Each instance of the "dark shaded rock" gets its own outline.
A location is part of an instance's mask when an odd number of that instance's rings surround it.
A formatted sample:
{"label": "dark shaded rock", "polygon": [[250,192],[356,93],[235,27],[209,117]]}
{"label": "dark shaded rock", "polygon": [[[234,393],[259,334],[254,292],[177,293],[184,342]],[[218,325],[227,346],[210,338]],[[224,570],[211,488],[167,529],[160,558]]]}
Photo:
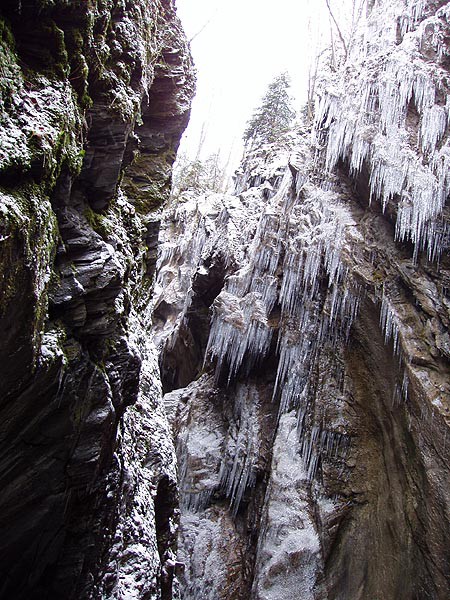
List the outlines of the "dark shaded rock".
{"label": "dark shaded rock", "polygon": [[[193,88],[193,71],[188,48],[172,2],[30,2],[3,2],[0,11],[0,66],[6,83],[0,94],[1,133],[0,154],[0,361],[0,490],[0,597],[5,598],[79,598],[122,597],[120,578],[121,568],[135,574],[134,597],[157,598],[163,586],[166,599],[172,597],[171,550],[175,540],[166,532],[175,528],[176,494],[172,493],[164,508],[158,496],[158,534],[156,530],[154,504],[159,481],[167,480],[169,489],[175,490],[172,445],[161,417],[156,371],[148,366],[151,353],[143,342],[147,326],[143,312],[148,303],[155,259],[158,218],[153,213],[168,197],[172,163],[188,117]],[[156,190],[149,202],[120,186],[126,170],[133,162],[135,149],[144,154],[148,149],[153,167],[148,184]],[[120,511],[148,513],[140,556],[127,546],[134,535]],[[148,131],[149,144],[139,151],[138,131]],[[135,417],[123,414],[138,401]],[[146,461],[150,451],[155,451],[158,460]],[[171,55],[171,70],[165,69]]]}

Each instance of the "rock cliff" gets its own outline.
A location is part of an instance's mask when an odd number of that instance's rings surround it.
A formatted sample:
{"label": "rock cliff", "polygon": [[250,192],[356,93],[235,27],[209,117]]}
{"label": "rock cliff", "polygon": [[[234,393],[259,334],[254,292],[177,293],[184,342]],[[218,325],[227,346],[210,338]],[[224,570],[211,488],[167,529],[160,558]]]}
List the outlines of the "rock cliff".
{"label": "rock cliff", "polygon": [[449,73],[450,5],[447,1],[371,1],[367,26],[340,70],[322,74],[313,128],[302,127],[278,145],[263,147],[247,155],[237,178],[235,195],[183,193],[166,212],[162,229],[154,319],[166,408],[176,442],[181,496],[178,570],[183,598],[191,600],[432,599],[448,598],[449,548],[449,419],[450,415],[449,290]]}
{"label": "rock cliff", "polygon": [[0,574],[0,597],[9,599],[56,598],[172,598],[175,511],[177,507],[176,478],[173,448],[158,399],[160,391],[155,353],[148,339],[148,304],[155,263],[159,220],[156,210],[168,197],[172,165],[181,135],[187,123],[194,82],[190,54],[172,0],[26,0],[3,0],[0,10]]}
{"label": "rock cliff", "polygon": [[187,122],[194,81],[190,54],[171,0],[26,0],[4,0],[0,13],[0,570],[0,597],[9,599],[110,598],[213,600],[447,599],[449,566],[449,408],[450,394],[449,129],[450,3],[442,0],[371,0],[366,27],[348,48],[348,60],[336,71],[322,72],[313,126],[302,126],[275,144],[248,153],[236,178],[235,195],[182,193],[163,214],[156,287],[151,291],[158,246],[159,206],[168,197],[172,164],[181,134]]}

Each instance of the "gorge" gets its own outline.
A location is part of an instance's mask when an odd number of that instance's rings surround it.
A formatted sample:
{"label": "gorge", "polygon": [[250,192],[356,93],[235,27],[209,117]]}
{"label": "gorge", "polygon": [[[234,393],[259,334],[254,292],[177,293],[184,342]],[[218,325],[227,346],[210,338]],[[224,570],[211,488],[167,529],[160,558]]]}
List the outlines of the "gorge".
{"label": "gorge", "polygon": [[442,0],[368,0],[367,22],[346,50],[346,60],[319,72],[313,120],[306,115],[274,142],[248,145],[230,193],[201,193],[190,188],[169,198],[172,167],[194,93],[196,74],[173,0],[6,0],[0,9],[0,390],[0,598],[16,599],[357,600],[447,600],[450,568],[449,410],[450,406],[450,170],[450,3]]}

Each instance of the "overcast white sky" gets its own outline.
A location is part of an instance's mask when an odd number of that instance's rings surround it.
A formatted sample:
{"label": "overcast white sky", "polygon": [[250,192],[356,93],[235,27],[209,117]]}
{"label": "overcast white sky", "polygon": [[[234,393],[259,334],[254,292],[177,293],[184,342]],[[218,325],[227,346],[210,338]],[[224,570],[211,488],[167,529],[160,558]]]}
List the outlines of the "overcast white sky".
{"label": "overcast white sky", "polygon": [[198,76],[197,93],[193,107],[190,124],[181,147],[195,157],[202,126],[206,122],[206,138],[202,157],[220,149],[222,158],[226,160],[233,144],[239,155],[240,141],[246,122],[258,104],[268,84],[279,73],[287,70],[291,76],[296,108],[300,108],[305,102],[309,61],[317,43],[317,28],[328,22],[325,0],[177,0],[178,13],[183,23],[188,39],[195,38],[190,42]]}

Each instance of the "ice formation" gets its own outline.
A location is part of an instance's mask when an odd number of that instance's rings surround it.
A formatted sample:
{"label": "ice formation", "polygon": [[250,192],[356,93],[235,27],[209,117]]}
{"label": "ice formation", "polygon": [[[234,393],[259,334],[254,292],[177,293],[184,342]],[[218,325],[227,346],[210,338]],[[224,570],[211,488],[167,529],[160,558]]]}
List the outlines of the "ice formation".
{"label": "ice formation", "polygon": [[[345,267],[340,260],[340,248],[344,227],[351,225],[351,216],[343,208],[333,204],[333,193],[313,188],[295,190],[295,180],[287,169],[279,189],[264,209],[254,236],[249,242],[249,260],[246,266],[230,278],[214,305],[214,314],[206,355],[217,360],[217,373],[228,363],[229,379],[236,375],[244,362],[247,372],[268,353],[274,332],[274,326],[271,314],[275,304],[279,305],[281,313],[278,326],[278,346],[280,359],[277,377],[276,393],[295,363],[306,363],[311,350],[311,342],[305,334],[313,323],[319,327],[318,345],[328,339],[335,339],[348,330],[357,310],[358,298],[346,275]],[[323,273],[327,277],[329,292],[326,304],[319,306],[315,304],[319,294],[319,286]]]}
{"label": "ice formation", "polygon": [[[313,481],[322,458],[343,456],[351,441],[339,430],[331,430],[311,417],[311,377],[322,352],[336,354],[348,339],[367,281],[348,266],[353,260],[343,250],[357,230],[352,211],[333,178],[333,170],[343,161],[353,178],[367,177],[368,194],[396,219],[396,240],[413,242],[415,260],[424,249],[429,260],[436,259],[446,244],[447,226],[442,215],[450,189],[448,129],[450,117],[446,72],[441,63],[446,59],[443,37],[450,10],[447,4],[429,18],[422,2],[397,1],[383,7],[375,3],[359,41],[353,45],[351,56],[338,75],[323,76],[311,140],[303,129],[299,135],[291,133],[278,148],[263,147],[247,154],[235,180],[235,196],[213,194],[195,198],[187,193],[168,215],[167,222],[182,223],[185,229],[175,243],[170,224],[165,227],[160,259],[158,289],[167,296],[169,289],[180,305],[177,321],[158,334],[163,345],[173,348],[193,298],[192,282],[210,256],[220,256],[228,274],[222,289],[211,307],[211,322],[203,368],[214,367],[216,384],[223,380],[230,386],[259,367],[273,351],[278,359],[272,400],[279,405],[279,416],[296,409],[301,454],[309,481]],[[250,446],[237,442],[235,462],[223,466],[219,478],[235,512],[246,487],[252,483],[252,441],[257,437],[246,416],[241,431]],[[399,319],[389,286],[381,285],[377,293],[380,303],[380,324],[386,344],[391,343],[402,364]],[[373,257],[367,268],[370,278],[378,278]],[[204,495],[195,499],[196,508],[205,502]],[[379,30],[383,29],[383,45],[379,45]],[[428,53],[437,63],[422,59]]]}
{"label": "ice formation", "polygon": [[[409,240],[415,245],[415,254],[425,249],[430,259],[437,259],[449,230],[443,229],[442,214],[450,189],[450,149],[448,141],[448,129],[450,118],[447,73],[444,64],[448,50],[444,44],[445,31],[450,12],[448,4],[440,9],[436,14],[417,23],[419,16],[424,14],[424,1],[408,2],[396,1],[389,8],[402,24],[402,40],[395,46],[396,40],[384,34],[382,48],[376,45],[373,30],[380,31],[381,18],[392,25],[396,20],[375,9],[370,14],[365,42],[358,45],[341,78],[324,81],[316,111],[316,137],[322,141],[326,140],[325,160],[326,168],[331,170],[341,161],[348,163],[351,174],[358,175],[365,166],[369,172],[370,197],[380,201],[384,211],[390,202],[395,202],[397,240]],[[423,60],[424,56],[432,58],[437,62]]]}
{"label": "ice formation", "polygon": [[[177,357],[195,343],[200,359],[186,387],[169,392],[171,411],[177,410],[178,458],[181,482],[183,557],[191,552],[188,599],[200,593],[193,583],[206,551],[195,548],[195,540],[214,532],[216,546],[221,548],[223,518],[235,542],[245,529],[259,532],[252,595],[264,589],[263,598],[294,597],[302,585],[305,598],[313,598],[321,583],[319,574],[340,519],[357,504],[351,482],[355,470],[362,478],[358,450],[365,435],[372,436],[365,422],[354,424],[362,412],[374,430],[372,451],[377,468],[382,439],[401,433],[400,420],[413,431],[412,405],[419,383],[430,388],[437,407],[445,386],[430,383],[428,333],[442,337],[440,354],[448,356],[444,327],[436,316],[434,274],[447,242],[445,203],[450,189],[448,170],[449,105],[444,69],[423,57],[430,52],[438,62],[445,60],[442,39],[449,8],[435,9],[431,18],[423,2],[375,2],[365,29],[340,71],[323,77],[313,132],[302,125],[278,146],[258,148],[246,155],[235,180],[235,195],[185,193],[172,205],[163,222],[156,304],[163,306],[156,330],[161,349]],[[208,305],[201,304],[201,326],[188,330],[205,288],[215,288]],[[331,539],[322,540],[318,531],[322,525]],[[403,437],[394,452],[404,449]],[[285,581],[296,582],[286,592]],[[218,598],[217,587],[207,591]],[[383,11],[390,13],[383,26]],[[311,519],[310,508],[319,512]],[[264,512],[257,515],[257,502]]]}
{"label": "ice formation", "polygon": [[[279,416],[295,408],[298,412],[299,455],[303,456],[309,481],[314,478],[320,458],[331,454],[341,446],[341,433],[326,430],[318,425],[310,431],[302,425],[310,400],[308,385],[311,370],[322,348],[345,342],[358,310],[361,288],[350,274],[341,255],[346,231],[355,226],[351,213],[338,199],[336,193],[319,186],[316,172],[297,171],[298,156],[293,154],[281,178],[279,162],[275,160],[271,169],[266,165],[266,175],[279,187],[268,194],[264,181],[237,196],[212,195],[195,199],[189,197],[168,214],[162,236],[169,241],[163,245],[159,260],[158,288],[164,297],[179,303],[178,318],[157,334],[164,348],[173,348],[192,301],[192,282],[208,256],[220,254],[231,272],[213,304],[210,330],[205,355],[205,368],[214,364],[216,384],[224,376],[229,386],[235,386],[240,377],[249,375],[274,350],[279,359],[272,401],[279,403]],[[212,438],[205,431],[196,433],[196,429],[180,434],[180,478],[184,483],[183,502],[186,509],[196,512],[207,506],[211,495],[221,489],[229,500],[232,513],[236,514],[246,489],[254,484],[259,431],[255,410],[258,405],[256,394],[239,383],[233,390],[233,403],[239,425],[233,442],[227,442],[232,458],[225,458],[206,488],[198,489],[192,479],[194,457],[205,442],[204,455],[211,451]],[[181,240],[172,228],[173,223],[183,223],[184,231]],[[308,153],[307,140],[302,136],[297,153]],[[252,219],[246,217],[251,203]]]}
{"label": "ice formation", "polygon": [[254,485],[260,446],[260,429],[258,418],[259,401],[257,393],[250,386],[240,385],[237,390],[236,395],[235,408],[238,412],[237,416],[239,425],[235,438],[228,447],[227,459],[222,463],[220,473],[221,485],[230,501],[232,514],[236,514],[246,489]]}
{"label": "ice formation", "polygon": [[[297,459],[299,443],[295,436],[295,414],[287,413],[281,417],[273,449],[273,467],[266,497],[266,509],[261,524],[262,532],[256,560],[258,567],[253,586],[252,597],[260,597],[275,600],[282,598],[300,598],[309,600],[317,597],[317,581],[322,565],[322,560],[319,534],[303,491],[306,477],[306,472],[302,462]],[[289,562],[291,556],[297,568],[293,568]],[[280,556],[283,557],[280,565]]]}

